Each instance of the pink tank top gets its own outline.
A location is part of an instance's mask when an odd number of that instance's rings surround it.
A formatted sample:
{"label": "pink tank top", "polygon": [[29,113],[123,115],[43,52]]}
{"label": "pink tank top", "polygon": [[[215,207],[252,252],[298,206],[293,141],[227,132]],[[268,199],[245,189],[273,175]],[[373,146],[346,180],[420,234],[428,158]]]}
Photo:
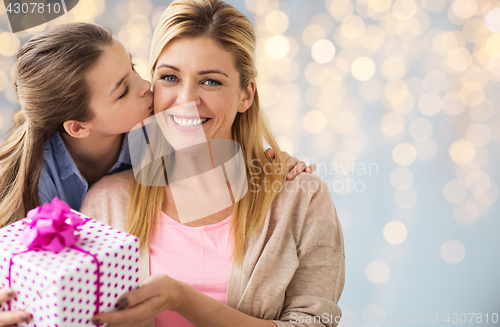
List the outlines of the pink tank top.
{"label": "pink tank top", "polygon": [[[190,227],[182,224],[162,212],[156,243],[150,245],[150,275],[162,273],[188,284],[209,296],[224,303],[226,302],[227,287],[231,265],[230,258],[233,248],[233,237],[228,245],[229,231],[231,216],[215,224],[196,227]],[[156,327],[195,327],[191,323],[179,314],[173,311],[165,311],[154,319]]]}

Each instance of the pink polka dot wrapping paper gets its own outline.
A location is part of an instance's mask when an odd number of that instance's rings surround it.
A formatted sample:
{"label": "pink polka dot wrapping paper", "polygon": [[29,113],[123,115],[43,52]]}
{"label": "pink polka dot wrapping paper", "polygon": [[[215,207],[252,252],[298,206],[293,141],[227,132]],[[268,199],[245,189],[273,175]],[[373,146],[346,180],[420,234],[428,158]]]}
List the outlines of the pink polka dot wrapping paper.
{"label": "pink polka dot wrapping paper", "polygon": [[[11,276],[11,286],[17,293],[17,297],[10,301],[11,311],[24,310],[34,315],[30,323],[19,323],[18,326],[51,327],[96,326],[91,321],[96,309],[97,289],[97,265],[93,255],[97,257],[99,264],[100,293],[99,298],[99,312],[108,312],[116,310],[118,298],[128,291],[139,287],[139,240],[135,237],[92,219],[81,226],[78,239],[74,245],[91,254],[87,254],[70,247],[66,247],[58,253],[40,250],[34,250],[13,256],[28,249],[20,240],[25,225],[20,221],[0,229],[0,287],[9,287],[9,265],[12,257]],[[0,311],[8,311],[8,305],[6,301],[0,305]]]}

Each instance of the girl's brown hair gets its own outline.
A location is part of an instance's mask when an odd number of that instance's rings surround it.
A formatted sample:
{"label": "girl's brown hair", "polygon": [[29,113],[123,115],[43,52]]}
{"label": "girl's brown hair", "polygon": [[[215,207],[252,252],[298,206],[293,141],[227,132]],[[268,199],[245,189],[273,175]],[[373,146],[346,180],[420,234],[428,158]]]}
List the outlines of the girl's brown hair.
{"label": "girl's brown hair", "polygon": [[[151,73],[154,73],[158,57],[168,42],[178,38],[205,36],[210,38],[233,55],[235,67],[240,72],[240,85],[242,89],[247,87],[250,80],[258,75],[255,66],[255,52],[256,40],[252,25],[246,17],[231,6],[219,0],[178,0],[171,3],[161,17],[154,33],[150,57]],[[248,238],[262,227],[269,207],[277,192],[273,187],[275,181],[281,186],[285,179],[285,169],[273,169],[273,174],[265,174],[264,165],[270,162],[264,152],[262,138],[276,151],[275,163],[285,168],[285,161],[276,141],[267,127],[259,105],[258,93],[256,90],[253,104],[246,112],[237,114],[232,127],[232,138],[241,145],[246,167],[247,181],[254,181],[249,183],[246,195],[234,205],[231,227],[235,242],[232,257],[236,266],[241,266]],[[153,228],[158,220],[159,212],[163,206],[165,187],[141,185],[134,180],[131,191],[131,199],[128,210],[128,232],[139,237],[142,246],[149,246],[151,231],[157,236],[157,231]]]}
{"label": "girl's brown hair", "polygon": [[40,173],[42,168],[44,143],[57,131],[65,132],[62,126],[66,120],[87,121],[93,119],[93,113],[89,107],[89,87],[86,81],[87,74],[97,63],[105,47],[111,44],[113,37],[108,29],[94,24],[82,23],[70,23],[53,27],[27,41],[17,54],[17,78],[14,84],[22,109],[14,114],[14,124],[9,133],[8,139],[0,148],[0,227],[6,226],[24,217],[29,210],[39,205],[40,201],[38,190]]}

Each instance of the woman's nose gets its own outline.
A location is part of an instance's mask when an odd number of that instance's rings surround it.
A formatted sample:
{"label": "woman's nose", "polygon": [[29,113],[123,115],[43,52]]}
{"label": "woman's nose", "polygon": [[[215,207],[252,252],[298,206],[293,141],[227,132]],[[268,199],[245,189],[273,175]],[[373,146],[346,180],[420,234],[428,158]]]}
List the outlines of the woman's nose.
{"label": "woman's nose", "polygon": [[177,96],[177,105],[183,105],[191,102],[195,102],[196,105],[199,105],[200,101],[199,95],[197,94],[196,87],[188,84],[186,82],[179,90],[179,92]]}

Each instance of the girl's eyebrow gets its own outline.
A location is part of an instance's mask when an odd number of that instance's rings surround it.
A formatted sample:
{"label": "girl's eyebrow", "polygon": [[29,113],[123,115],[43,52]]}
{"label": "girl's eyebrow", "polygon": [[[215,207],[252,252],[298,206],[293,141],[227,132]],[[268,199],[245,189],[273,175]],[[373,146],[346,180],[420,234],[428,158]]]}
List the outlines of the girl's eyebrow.
{"label": "girl's eyebrow", "polygon": [[[212,73],[216,73],[221,74],[227,77],[229,77],[227,74],[219,70],[213,69],[214,70],[210,70],[202,71],[198,72],[199,75],[203,75]],[[175,71],[180,72],[180,69],[174,66],[165,63],[161,63],[163,64],[158,65],[158,68],[165,67],[165,68],[169,68]]]}
{"label": "girl's eyebrow", "polygon": [[[121,85],[128,76],[129,75],[128,73],[116,83],[114,88],[113,88],[109,94],[109,96],[113,94]],[[132,56],[129,52],[130,59],[132,62]]]}
{"label": "girl's eyebrow", "polygon": [[127,73],[126,75],[117,82],[112,90],[109,95],[109,96],[113,94],[122,84],[126,78],[127,78],[129,74]]}

